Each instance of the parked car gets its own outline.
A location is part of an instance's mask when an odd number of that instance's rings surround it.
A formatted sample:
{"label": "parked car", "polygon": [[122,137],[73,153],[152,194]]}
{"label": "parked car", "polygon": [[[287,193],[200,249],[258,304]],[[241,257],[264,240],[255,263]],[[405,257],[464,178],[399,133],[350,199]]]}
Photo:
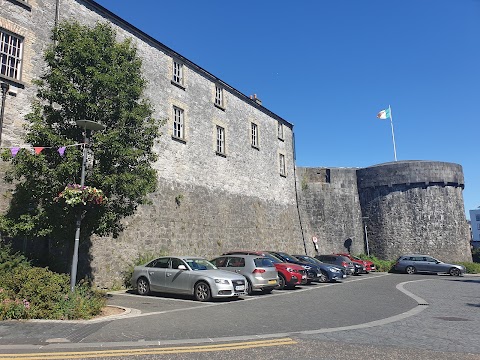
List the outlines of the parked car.
{"label": "parked car", "polygon": [[132,287],[136,290],[139,295],[146,295],[153,291],[169,293],[184,294],[193,295],[196,300],[201,301],[208,301],[212,298],[222,298],[235,297],[246,295],[246,278],[242,275],[218,269],[206,259],[198,257],[190,257],[180,256],[178,257],[160,257],[144,265],[134,267],[133,275],[131,279]]}
{"label": "parked car", "polygon": [[291,263],[303,266],[305,268],[307,275],[307,284],[309,284],[313,281],[319,281],[321,274],[320,268],[313,264],[304,261],[291,255],[284,252],[272,251],[266,251],[270,254],[276,257],[285,262]]}
{"label": "parked car", "polygon": [[237,254],[233,255],[223,255],[210,261],[219,269],[238,273],[244,276],[247,280],[247,292],[250,296],[254,290],[260,290],[264,293],[270,293],[274,288],[278,286],[278,273],[273,262],[269,259],[260,255],[250,255]]}
{"label": "parked car", "polygon": [[340,253],[337,255],[341,255],[344,256],[348,258],[353,262],[355,263],[356,262],[364,265],[367,273],[371,272],[376,270],[375,266],[373,262],[369,260],[360,259],[360,258],[347,253]]}
{"label": "parked car", "polygon": [[363,264],[351,261],[354,267],[354,275],[366,274],[367,272],[365,266]]}
{"label": "parked car", "polygon": [[355,268],[352,262],[347,257],[339,255],[330,254],[326,254],[324,255],[316,255],[315,258],[325,263],[333,264],[335,265],[344,267],[347,275],[353,275],[355,272]]}
{"label": "parked car", "polygon": [[317,259],[313,257],[305,255],[300,255],[294,254],[295,257],[309,263],[316,265],[320,269],[321,273],[319,280],[320,283],[337,281],[346,278],[346,271],[344,267],[335,266],[335,265],[324,263]]}
{"label": "parked car", "polygon": [[404,272],[408,274],[413,274],[418,272],[441,273],[445,273],[449,274],[453,276],[463,276],[466,270],[464,266],[460,265],[445,263],[432,257],[428,255],[414,254],[400,256],[394,266],[394,271]]}
{"label": "parked car", "polygon": [[307,277],[305,268],[299,265],[284,262],[272,255],[265,252],[260,251],[238,250],[236,251],[232,251],[222,254],[225,255],[237,254],[254,255],[260,255],[265,257],[269,259],[273,262],[278,273],[278,277],[279,279],[277,289],[293,288],[297,285],[306,284],[307,280]]}

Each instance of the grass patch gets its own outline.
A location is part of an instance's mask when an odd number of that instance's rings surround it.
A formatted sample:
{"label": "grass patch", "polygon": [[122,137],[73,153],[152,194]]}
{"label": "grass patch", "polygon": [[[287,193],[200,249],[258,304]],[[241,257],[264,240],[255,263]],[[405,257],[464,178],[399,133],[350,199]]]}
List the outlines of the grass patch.
{"label": "grass patch", "polygon": [[373,262],[377,271],[382,272],[392,272],[394,266],[396,262],[395,260],[385,260],[379,259],[373,255],[368,256],[364,254],[356,255],[356,256],[364,260],[368,260]]}

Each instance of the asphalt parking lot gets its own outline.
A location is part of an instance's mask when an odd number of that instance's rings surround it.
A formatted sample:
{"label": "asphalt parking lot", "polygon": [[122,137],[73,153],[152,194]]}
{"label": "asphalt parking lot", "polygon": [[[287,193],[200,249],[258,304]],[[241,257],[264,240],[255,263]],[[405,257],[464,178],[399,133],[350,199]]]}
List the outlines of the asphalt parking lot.
{"label": "asphalt parking lot", "polygon": [[288,336],[303,341],[338,342],[344,344],[391,346],[412,349],[476,354],[480,355],[480,337],[477,332],[480,325],[480,278],[468,276],[455,278],[449,276],[392,274],[376,273],[349,278],[341,283],[302,286],[295,290],[275,291],[271,294],[248,296],[235,301],[216,301],[209,303],[199,303],[185,297],[159,295],[143,297],[125,292],[112,293],[108,303],[132,309],[129,314],[113,319],[104,319],[99,321],[61,322],[36,321],[0,323],[0,350],[7,351],[14,349],[53,349],[104,346],[123,346],[184,344],[280,337]]}

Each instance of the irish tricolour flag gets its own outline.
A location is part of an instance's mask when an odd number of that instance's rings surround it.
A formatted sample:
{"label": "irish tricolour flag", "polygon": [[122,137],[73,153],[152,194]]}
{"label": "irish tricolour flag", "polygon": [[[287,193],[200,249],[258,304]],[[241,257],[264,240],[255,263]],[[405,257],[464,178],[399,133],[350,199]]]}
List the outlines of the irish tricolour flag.
{"label": "irish tricolour flag", "polygon": [[391,117],[390,110],[389,108],[387,109],[382,110],[377,114],[377,118],[382,119],[392,118]]}

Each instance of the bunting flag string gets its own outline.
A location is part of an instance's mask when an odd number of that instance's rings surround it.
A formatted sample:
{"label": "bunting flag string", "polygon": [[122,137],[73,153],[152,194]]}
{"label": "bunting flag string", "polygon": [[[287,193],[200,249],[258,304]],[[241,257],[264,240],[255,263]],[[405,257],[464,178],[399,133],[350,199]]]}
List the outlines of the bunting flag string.
{"label": "bunting flag string", "polygon": [[45,149],[57,149],[57,150],[61,157],[63,157],[66,149],[68,147],[72,147],[83,146],[86,144],[84,143],[77,143],[75,144],[69,145],[65,145],[60,147],[56,146],[40,146],[34,147],[30,146],[26,146],[4,147],[0,147],[0,149],[9,149],[11,153],[12,157],[15,157],[21,149],[24,149],[29,151],[38,155]]}

